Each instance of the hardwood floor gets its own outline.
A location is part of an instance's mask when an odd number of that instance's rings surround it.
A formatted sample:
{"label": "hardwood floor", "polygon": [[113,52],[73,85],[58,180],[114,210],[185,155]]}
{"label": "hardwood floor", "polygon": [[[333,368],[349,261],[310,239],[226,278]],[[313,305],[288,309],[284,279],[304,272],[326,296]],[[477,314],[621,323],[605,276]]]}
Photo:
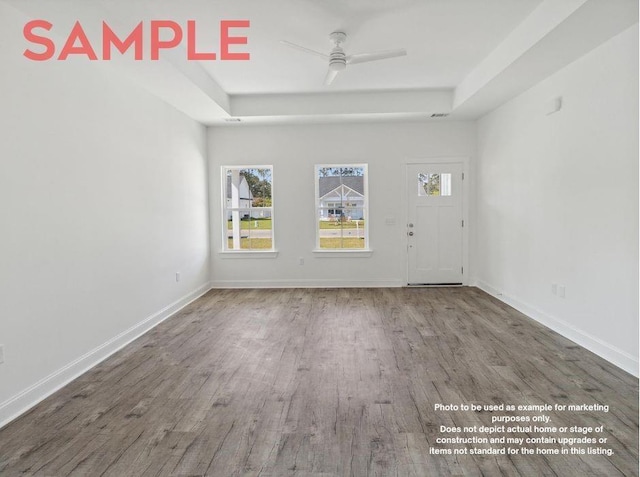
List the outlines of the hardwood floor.
{"label": "hardwood floor", "polygon": [[[638,476],[638,380],[475,288],[404,289],[214,290],[0,430],[0,475],[93,476],[378,476],[520,476]],[[506,447],[502,444],[438,445],[436,438],[468,435],[464,433],[441,433],[440,426],[490,426],[492,415],[530,416],[547,414],[555,426],[604,426],[602,433],[589,432],[586,436],[607,438],[607,444],[574,446],[582,449],[601,447],[613,450],[613,455],[434,455],[431,449]],[[547,412],[434,411],[438,404],[594,404],[610,406],[609,411]],[[527,432],[508,436],[560,436]],[[538,448],[561,448],[556,444]]]}

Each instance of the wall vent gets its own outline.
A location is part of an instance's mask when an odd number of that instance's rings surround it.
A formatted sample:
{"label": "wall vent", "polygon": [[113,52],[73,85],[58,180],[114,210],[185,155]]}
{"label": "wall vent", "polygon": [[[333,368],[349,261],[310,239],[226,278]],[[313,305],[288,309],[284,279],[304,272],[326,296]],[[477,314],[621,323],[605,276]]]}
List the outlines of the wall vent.
{"label": "wall vent", "polygon": [[448,116],[450,114],[446,113],[433,113],[431,116],[431,118],[443,118]]}

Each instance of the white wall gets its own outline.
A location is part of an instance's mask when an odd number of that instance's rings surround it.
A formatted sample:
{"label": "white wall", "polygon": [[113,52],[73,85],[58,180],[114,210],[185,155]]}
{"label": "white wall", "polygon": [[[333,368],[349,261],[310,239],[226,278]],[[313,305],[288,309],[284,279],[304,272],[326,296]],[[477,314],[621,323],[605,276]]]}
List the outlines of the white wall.
{"label": "white wall", "polygon": [[[472,157],[475,150],[475,125],[471,122],[420,122],[351,124],[333,124],[211,127],[208,132],[209,154],[212,263],[212,282],[214,286],[397,286],[406,284],[405,213],[403,197],[404,183],[404,164],[446,156]],[[315,247],[315,233],[314,164],[345,162],[369,163],[370,246],[374,251],[369,258],[320,258],[311,252]],[[273,165],[275,239],[278,258],[260,259],[229,259],[218,253],[222,250],[220,192],[220,170],[222,165]],[[395,225],[386,225],[386,218],[395,218]],[[304,265],[298,265],[298,258],[304,258]]]}
{"label": "white wall", "polygon": [[[81,61],[33,63],[22,58],[21,29],[25,19],[0,2],[0,230],[0,344],[4,345],[5,363],[0,365],[0,425],[209,287],[208,201],[205,128],[120,78],[105,66],[88,65]],[[181,281],[176,283],[175,274],[181,272]]]}
{"label": "white wall", "polygon": [[[637,375],[638,367],[638,30],[636,25],[483,118],[478,122],[477,241],[477,274],[480,285],[570,338]],[[546,115],[549,103],[560,95],[564,106],[556,114]],[[552,293],[552,283],[566,287],[566,299]]]}

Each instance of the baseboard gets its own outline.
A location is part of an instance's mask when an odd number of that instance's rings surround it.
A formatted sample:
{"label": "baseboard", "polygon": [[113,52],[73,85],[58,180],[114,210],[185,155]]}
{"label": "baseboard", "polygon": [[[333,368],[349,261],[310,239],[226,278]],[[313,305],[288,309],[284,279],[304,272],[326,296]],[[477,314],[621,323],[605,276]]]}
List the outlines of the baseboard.
{"label": "baseboard", "polygon": [[639,372],[639,365],[638,358],[633,356],[628,353],[581,330],[561,319],[552,316],[516,298],[506,295],[496,288],[480,280],[476,280],[476,286],[501,301],[516,309],[531,318],[601,357],[638,378]]}
{"label": "baseboard", "polygon": [[0,404],[0,429],[64,386],[89,370],[125,346],[150,330],[166,319],[173,315],[190,303],[206,293],[211,289],[211,284],[207,282],[192,292],[184,296],[111,339],[63,367],[47,376],[31,386]]}
{"label": "baseboard", "polygon": [[212,288],[222,289],[233,288],[380,288],[401,287],[407,285],[402,280],[394,279],[366,280],[347,280],[325,279],[276,279],[272,280],[213,280],[211,283]]}

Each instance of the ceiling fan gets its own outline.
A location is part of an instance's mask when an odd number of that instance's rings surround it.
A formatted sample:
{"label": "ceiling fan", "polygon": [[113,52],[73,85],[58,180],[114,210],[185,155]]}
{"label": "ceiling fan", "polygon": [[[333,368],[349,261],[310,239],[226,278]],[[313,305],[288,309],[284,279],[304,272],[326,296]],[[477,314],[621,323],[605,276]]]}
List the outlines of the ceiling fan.
{"label": "ceiling fan", "polygon": [[348,65],[380,60],[403,56],[407,54],[404,48],[401,49],[387,50],[375,52],[346,55],[342,46],[346,42],[347,36],[344,32],[334,32],[329,35],[330,42],[334,45],[329,55],[296,44],[283,40],[281,42],[286,45],[299,50],[322,58],[329,61],[328,71],[324,81],[324,85],[330,85],[333,81],[339,72],[345,70]]}

